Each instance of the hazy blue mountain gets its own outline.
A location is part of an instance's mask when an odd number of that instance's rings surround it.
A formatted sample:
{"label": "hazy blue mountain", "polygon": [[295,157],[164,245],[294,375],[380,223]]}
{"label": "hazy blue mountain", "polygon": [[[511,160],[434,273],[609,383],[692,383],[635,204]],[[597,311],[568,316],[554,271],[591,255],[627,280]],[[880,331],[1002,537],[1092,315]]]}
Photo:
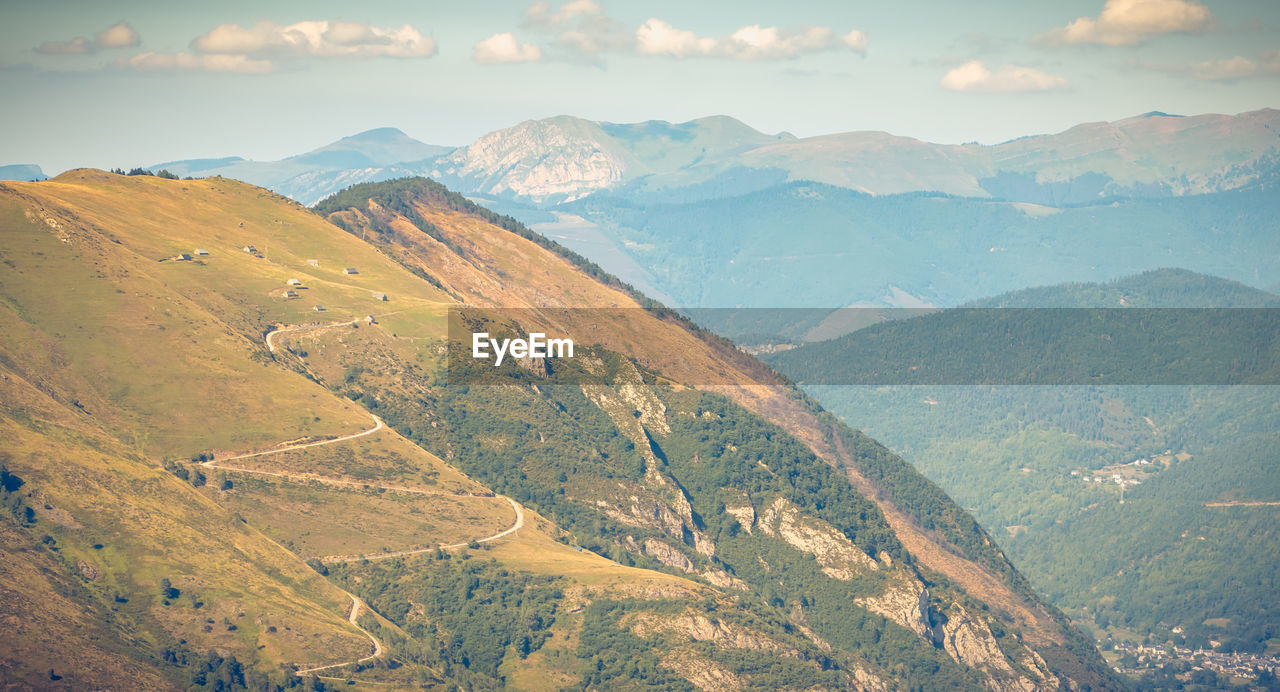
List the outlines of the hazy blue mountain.
{"label": "hazy blue mountain", "polygon": [[174,161],[149,166],[151,170],[166,169],[180,176],[223,176],[262,186],[306,204],[311,204],[337,191],[354,184],[417,175],[436,158],[451,151],[453,147],[426,144],[410,137],[396,128],[380,128],[347,137],[309,152],[270,162],[254,161],[236,157]]}
{"label": "hazy blue mountain", "polygon": [[1162,197],[1222,191],[1247,185],[1280,166],[1280,111],[1265,109],[1232,116],[1211,114],[1183,117],[1154,112],[1118,121],[1082,124],[1060,133],[1021,138],[994,145],[944,145],[881,132],[853,132],[801,138],[784,133],[768,136],[724,115],[678,124],[655,122],[620,125],[563,116],[524,123],[488,134],[442,160],[431,175],[470,192],[509,196],[545,204],[572,200],[603,191],[635,200],[683,201],[736,195],[788,181],[815,181],[877,195],[922,191],[1055,205],[1085,204],[1116,197]]}
{"label": "hazy blue mountain", "polygon": [[1259,289],[1239,282],[1177,268],[1163,268],[1106,282],[1077,282],[1016,290],[999,296],[972,301],[963,307],[1039,308],[1124,307],[1155,308],[1177,307],[1196,308],[1269,308],[1280,307],[1280,296],[1273,291]]}
{"label": "hazy blue mountain", "polygon": [[[561,208],[593,223],[597,235],[612,240],[608,254],[566,236],[560,241],[589,256],[599,255],[602,264],[625,280],[650,282],[683,307],[741,307],[950,306],[1020,288],[1071,281],[1098,281],[1174,265],[1262,287],[1280,279],[1280,197],[1274,182],[1264,182],[1221,193],[1152,199],[1117,200],[1112,204],[1061,208],[920,193],[875,196],[815,183],[791,183],[737,197],[678,204],[644,204],[595,195]],[[620,252],[644,274],[611,261]]]}
{"label": "hazy blue mountain", "polygon": [[34,164],[16,164],[0,166],[0,180],[25,181],[35,181],[47,179],[47,177],[39,166]]}
{"label": "hazy blue mountain", "polygon": [[424,144],[391,127],[371,130],[280,161],[264,162],[235,158],[170,161],[156,166],[183,175],[222,175],[261,185],[307,204],[354,183],[417,175],[430,176],[468,195],[543,208],[603,195],[636,204],[690,203],[741,196],[790,182],[811,181],[872,195],[924,192],[1058,207],[1096,204],[1114,199],[1175,197],[1233,190],[1275,177],[1280,169],[1280,110],[1266,109],[1234,115],[1173,116],[1155,111],[1119,121],[1082,124],[1059,133],[1025,137],[998,144],[937,144],[883,132],[853,132],[798,138],[788,133],[766,134],[728,116],[712,116],[681,123],[661,121],[621,124],[564,116],[527,121],[485,135],[458,149]]}

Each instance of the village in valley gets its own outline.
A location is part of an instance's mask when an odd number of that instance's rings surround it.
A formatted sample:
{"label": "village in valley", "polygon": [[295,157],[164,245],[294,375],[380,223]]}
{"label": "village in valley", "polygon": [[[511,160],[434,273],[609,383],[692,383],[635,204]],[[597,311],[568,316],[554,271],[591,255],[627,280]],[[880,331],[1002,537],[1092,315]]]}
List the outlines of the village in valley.
{"label": "village in valley", "polygon": [[1280,673],[1280,658],[1247,652],[1223,652],[1210,649],[1195,649],[1170,645],[1160,646],[1115,642],[1112,651],[1119,655],[1116,667],[1117,672],[1129,675],[1141,675],[1171,664],[1179,671],[1179,677],[1190,680],[1197,671],[1209,671],[1245,684],[1253,682],[1274,681]]}
{"label": "village in valley", "polygon": [[1166,449],[1163,453],[1153,454],[1136,458],[1129,462],[1111,465],[1098,469],[1077,469],[1070,472],[1071,477],[1080,479],[1083,483],[1104,487],[1108,484],[1117,486],[1120,490],[1123,499],[1123,490],[1139,485],[1156,473],[1168,468],[1176,463],[1185,461],[1191,458],[1191,454]]}

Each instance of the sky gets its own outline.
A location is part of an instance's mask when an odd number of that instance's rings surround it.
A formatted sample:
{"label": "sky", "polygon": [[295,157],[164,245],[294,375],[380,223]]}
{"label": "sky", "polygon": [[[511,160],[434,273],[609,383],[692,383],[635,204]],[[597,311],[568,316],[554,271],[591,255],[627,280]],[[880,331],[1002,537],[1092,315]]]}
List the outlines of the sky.
{"label": "sky", "polygon": [[234,155],[274,161],[374,127],[396,127],[429,144],[458,145],[525,120],[564,114],[614,122],[683,121],[710,115],[730,115],[759,130],[804,136],[873,129],[943,143],[1000,141],[1158,110],[1178,114],[1233,113],[1280,106],[1280,3],[1273,0],[1084,0],[1033,2],[1006,0],[864,2],[738,0],[727,2],[572,0],[289,2],[129,2],[0,0],[0,164],[35,163],[51,175],[73,167],[130,167],[180,159]]}

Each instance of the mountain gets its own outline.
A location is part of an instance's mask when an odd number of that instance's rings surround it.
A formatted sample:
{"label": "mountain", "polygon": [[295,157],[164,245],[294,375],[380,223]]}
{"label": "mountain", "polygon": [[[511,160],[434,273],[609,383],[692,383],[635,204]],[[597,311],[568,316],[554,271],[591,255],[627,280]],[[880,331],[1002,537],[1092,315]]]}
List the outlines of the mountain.
{"label": "mountain", "polygon": [[641,204],[695,202],[733,197],[795,181],[816,182],[874,195],[925,192],[1059,207],[1094,204],[1114,199],[1175,197],[1233,190],[1275,176],[1280,164],[1280,111],[1265,109],[1233,115],[1175,116],[1155,111],[1118,121],[1081,124],[1060,133],[1025,137],[997,144],[938,144],[883,132],[862,131],[798,138],[788,133],[764,134],[728,116],[712,116],[681,123],[659,121],[619,124],[566,116],[527,121],[485,135],[459,149],[422,144],[391,127],[371,130],[300,155],[274,162],[250,162],[236,157],[169,162],[151,167],[186,175],[222,175],[261,185],[308,204],[353,183],[426,174],[468,195],[524,204],[528,212],[601,194]]}
{"label": "mountain", "polygon": [[304,203],[310,204],[351,184],[414,175],[434,159],[452,151],[452,147],[425,144],[408,136],[396,128],[378,128],[347,137],[311,151],[272,162],[251,161],[238,157],[174,161],[148,166],[151,171],[168,170],[176,175],[202,177],[219,176],[232,178],[268,188]]}
{"label": "mountain", "polygon": [[1103,284],[1078,283],[1020,291],[958,308],[870,324],[850,333],[766,356],[765,360],[798,382],[809,384],[982,384],[1007,385],[1142,384],[1280,384],[1280,321],[1274,308],[1280,307],[1280,297],[1237,283],[1181,270],[1160,270]]}
{"label": "mountain", "polygon": [[725,116],[676,124],[653,122],[625,126],[566,117],[527,122],[489,134],[443,159],[430,174],[469,193],[519,198],[542,204],[571,201],[600,191],[634,201],[685,201],[733,196],[790,181],[811,181],[876,195],[922,191],[1059,206],[1095,203],[1110,198],[1179,196],[1233,190],[1274,172],[1280,162],[1280,111],[1267,109],[1234,115],[1172,116],[1156,112],[1113,122],[1087,123],[1056,134],[1027,137],[994,145],[941,145],[883,132],[855,132],[798,138],[785,133],[769,137]]}
{"label": "mountain", "polygon": [[[880,387],[823,386],[806,389],[841,418],[884,441],[952,495],[1009,548],[1012,561],[1079,623],[1087,624],[1100,640],[1128,647],[1154,644],[1276,656],[1274,593],[1278,565],[1271,545],[1276,538],[1275,506],[1280,496],[1275,450],[1280,399],[1270,386],[918,386]],[[988,335],[1027,325],[1026,308],[1079,308],[1131,306],[1137,315],[1146,309],[1176,307],[1277,308],[1280,297],[1235,282],[1179,270],[1160,270],[1104,283],[1075,283],[1024,290],[970,303],[974,306],[1014,308],[985,311],[1020,323],[988,325]],[[801,378],[813,361],[827,368],[865,367],[859,332],[830,342],[810,344],[766,358],[783,372]],[[981,346],[956,338],[940,315],[929,315],[878,328],[883,332],[944,345],[954,355]],[[912,343],[877,344],[897,353],[911,352]],[[900,329],[910,323],[923,334]]]}
{"label": "mountain", "polygon": [[471,193],[529,199],[540,203],[571,201],[595,192],[638,184],[650,177],[662,178],[705,163],[734,157],[768,143],[795,140],[791,135],[765,135],[727,116],[710,117],[679,124],[660,121],[626,124],[589,121],[567,115],[544,120],[526,121],[507,129],[493,132],[439,160],[431,172],[432,177]]}
{"label": "mountain", "polygon": [[1275,182],[1264,181],[1226,192],[1169,198],[1120,200],[1104,205],[1060,208],[920,193],[876,197],[832,186],[797,182],[725,199],[665,204],[639,203],[596,195],[559,208],[562,215],[574,214],[584,223],[554,231],[567,246],[596,258],[627,281],[656,287],[683,308],[834,308],[858,305],[907,307],[956,305],[1023,287],[1082,280],[1097,281],[1173,265],[1262,286],[1280,278],[1274,229],[1280,208]]}
{"label": "mountain", "polygon": [[1162,268],[1105,282],[1076,282],[1017,290],[1003,295],[969,302],[963,307],[980,308],[1099,308],[1122,307],[1151,308],[1280,308],[1280,295],[1255,288],[1239,282],[1177,268]]}
{"label": "mountain", "polygon": [[[0,410],[5,588],[2,663],[6,678],[27,686],[282,689],[314,675],[399,687],[452,683],[462,687],[865,688],[1104,689],[1120,685],[1090,644],[1035,593],[973,519],[901,459],[845,426],[746,356],[554,243],[427,180],[358,185],[311,209],[226,177],[177,181],[84,170],[48,181],[0,186],[0,313]],[[482,323],[494,332],[564,334],[580,344],[574,359],[509,362],[504,369],[454,359]]]}
{"label": "mountain", "polygon": [[37,181],[47,179],[45,175],[39,166],[32,164],[16,164],[14,165],[6,165],[0,166],[0,181]]}

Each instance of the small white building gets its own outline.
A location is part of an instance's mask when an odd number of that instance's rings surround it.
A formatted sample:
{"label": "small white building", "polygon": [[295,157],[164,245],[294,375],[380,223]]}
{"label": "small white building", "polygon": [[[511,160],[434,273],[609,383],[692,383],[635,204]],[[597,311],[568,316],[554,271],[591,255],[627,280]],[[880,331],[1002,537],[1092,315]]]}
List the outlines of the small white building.
{"label": "small white building", "polygon": [[371,325],[377,323],[373,315],[366,315],[364,320],[367,325]]}
{"label": "small white building", "polygon": [[372,293],[372,297],[377,300],[384,301],[384,302],[389,300],[387,294],[378,292]]}
{"label": "small white building", "polygon": [[301,286],[302,282],[298,279],[292,278],[287,281],[287,285],[294,286]]}
{"label": "small white building", "polygon": [[200,256],[206,256],[210,254],[208,250],[203,248],[197,248],[194,252],[195,255]]}
{"label": "small white building", "polygon": [[298,292],[291,290],[286,290],[283,295],[287,299],[293,299],[298,298]]}
{"label": "small white building", "polygon": [[319,261],[315,259],[308,259],[306,261],[308,265],[318,267],[319,265]]}
{"label": "small white building", "polygon": [[253,254],[257,253],[257,248],[253,245],[247,245],[242,248],[242,250],[247,253]]}
{"label": "small white building", "polygon": [[313,310],[318,312],[323,311],[325,311],[325,307],[322,305],[314,305]]}
{"label": "small white building", "polygon": [[346,275],[354,275],[359,273],[357,269],[353,267],[348,267],[343,269],[342,273]]}

